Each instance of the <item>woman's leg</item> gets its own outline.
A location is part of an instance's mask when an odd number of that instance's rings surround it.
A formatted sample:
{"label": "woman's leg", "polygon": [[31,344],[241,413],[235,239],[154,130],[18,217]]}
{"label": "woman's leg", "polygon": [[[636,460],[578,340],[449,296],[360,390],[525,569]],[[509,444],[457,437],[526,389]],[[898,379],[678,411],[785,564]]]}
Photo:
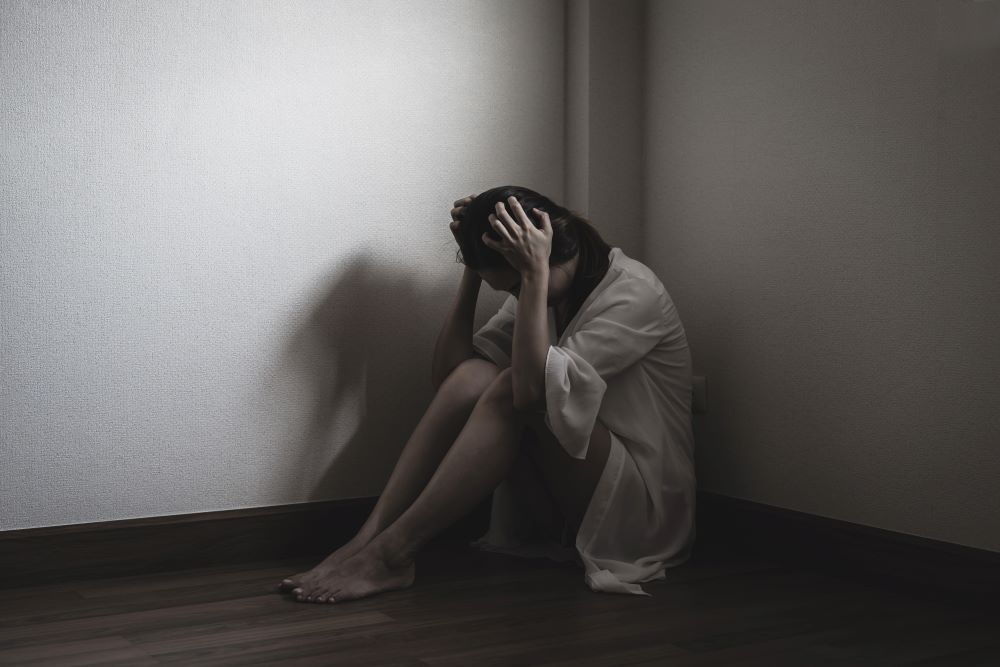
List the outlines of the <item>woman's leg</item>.
{"label": "woman's leg", "polygon": [[611,434],[600,420],[595,421],[585,459],[573,459],[549,429],[540,415],[531,415],[526,432],[525,450],[541,473],[546,488],[571,527],[573,543],[608,460],[611,447]]}
{"label": "woman's leg", "polygon": [[406,510],[422,491],[455,441],[480,398],[501,371],[494,363],[475,357],[460,363],[449,375],[436,393],[428,409],[406,444],[384,490],[361,532],[372,539],[389,526]]}
{"label": "woman's leg", "polygon": [[414,557],[423,545],[442,530],[469,512],[506,477],[518,454],[527,422],[527,415],[514,409],[510,368],[502,370],[476,403],[471,415],[424,489],[408,509],[359,553],[334,568],[310,572],[295,590],[300,600],[323,602],[349,600],[412,584],[414,573]]}
{"label": "woman's leg", "polygon": [[513,409],[512,370],[507,368],[500,373],[477,403],[466,425],[417,500],[388,528],[373,541],[382,545],[393,564],[405,563],[412,560],[423,545],[440,532],[470,511],[499,485],[510,473],[521,447],[528,416]]}
{"label": "woman's leg", "polygon": [[[494,363],[479,358],[473,358],[460,363],[441,384],[424,415],[409,438],[389,479],[372,512],[356,536],[325,559],[318,567],[330,567],[356,553],[400,516],[424,488],[443,458],[458,436],[479,399],[501,371]],[[293,575],[282,581],[279,587],[285,589],[294,587],[311,570]]]}

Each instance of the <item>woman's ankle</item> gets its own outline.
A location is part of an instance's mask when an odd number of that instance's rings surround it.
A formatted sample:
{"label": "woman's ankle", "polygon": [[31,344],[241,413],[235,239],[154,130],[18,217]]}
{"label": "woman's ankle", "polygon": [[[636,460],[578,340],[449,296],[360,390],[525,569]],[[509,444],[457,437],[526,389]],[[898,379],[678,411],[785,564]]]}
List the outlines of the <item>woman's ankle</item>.
{"label": "woman's ankle", "polygon": [[363,547],[373,540],[383,529],[377,521],[370,521],[365,523],[355,536],[351,539],[350,544],[360,548]]}

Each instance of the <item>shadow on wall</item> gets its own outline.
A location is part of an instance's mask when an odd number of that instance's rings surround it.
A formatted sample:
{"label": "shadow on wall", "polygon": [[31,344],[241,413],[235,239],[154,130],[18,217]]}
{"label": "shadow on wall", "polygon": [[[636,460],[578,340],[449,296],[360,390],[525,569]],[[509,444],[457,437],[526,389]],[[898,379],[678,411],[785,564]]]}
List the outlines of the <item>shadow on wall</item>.
{"label": "shadow on wall", "polygon": [[[295,368],[309,404],[302,417],[305,429],[286,452],[293,459],[281,468],[289,473],[279,480],[281,497],[306,497],[306,501],[378,496],[405,444],[434,395],[429,371],[438,329],[453,295],[422,289],[412,272],[405,267],[364,251],[339,266],[320,300],[312,306],[306,320],[281,352],[281,368]],[[309,487],[303,495],[302,484]]]}

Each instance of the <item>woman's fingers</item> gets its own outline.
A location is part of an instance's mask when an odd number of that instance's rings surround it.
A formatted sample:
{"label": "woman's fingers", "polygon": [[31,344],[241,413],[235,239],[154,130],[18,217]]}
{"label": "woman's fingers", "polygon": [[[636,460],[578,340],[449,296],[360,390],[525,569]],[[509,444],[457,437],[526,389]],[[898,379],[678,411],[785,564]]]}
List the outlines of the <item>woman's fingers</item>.
{"label": "woman's fingers", "polygon": [[524,224],[521,220],[512,217],[506,206],[501,202],[497,202],[496,209],[500,213],[496,217],[500,219],[505,227],[510,230],[512,234],[519,234]]}
{"label": "woman's fingers", "polygon": [[495,216],[491,214],[489,221],[502,237],[503,237],[509,242],[513,243],[513,239],[510,231],[505,223],[501,221]]}
{"label": "woman's fingers", "polygon": [[488,232],[482,235],[482,239],[485,245],[498,252],[502,254],[506,254],[506,246],[501,242],[495,241],[488,236]]}
{"label": "woman's fingers", "polygon": [[455,200],[453,209],[451,211],[451,216],[453,220],[458,221],[460,216],[467,205],[470,202],[475,198],[474,194],[456,201]]}
{"label": "woman's fingers", "polygon": [[[521,226],[526,230],[532,227],[536,227],[532,220],[524,210],[520,203],[516,198],[511,198],[514,200],[509,205],[514,214],[514,217]],[[542,218],[540,214],[538,218]],[[532,209],[536,211],[539,209]]]}

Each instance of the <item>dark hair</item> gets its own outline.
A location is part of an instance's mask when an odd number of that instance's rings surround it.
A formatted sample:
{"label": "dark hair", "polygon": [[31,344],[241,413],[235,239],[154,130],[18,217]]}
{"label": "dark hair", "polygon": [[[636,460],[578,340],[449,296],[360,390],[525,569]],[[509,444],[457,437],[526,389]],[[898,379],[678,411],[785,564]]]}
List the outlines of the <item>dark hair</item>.
{"label": "dark hair", "polygon": [[543,223],[531,209],[538,208],[548,213],[553,232],[552,245],[549,260],[550,267],[565,263],[579,254],[579,260],[569,294],[569,312],[573,314],[605,275],[610,264],[609,255],[611,248],[590,221],[577,213],[557,204],[550,199],[532,190],[517,186],[501,186],[484,191],[467,205],[460,220],[456,236],[459,244],[456,260],[474,270],[511,267],[504,256],[484,243],[481,236],[486,232],[491,240],[499,242],[501,238],[489,222],[489,215],[496,213],[496,202],[504,202],[509,207],[508,196],[515,196],[523,209],[536,227],[541,228]]}

